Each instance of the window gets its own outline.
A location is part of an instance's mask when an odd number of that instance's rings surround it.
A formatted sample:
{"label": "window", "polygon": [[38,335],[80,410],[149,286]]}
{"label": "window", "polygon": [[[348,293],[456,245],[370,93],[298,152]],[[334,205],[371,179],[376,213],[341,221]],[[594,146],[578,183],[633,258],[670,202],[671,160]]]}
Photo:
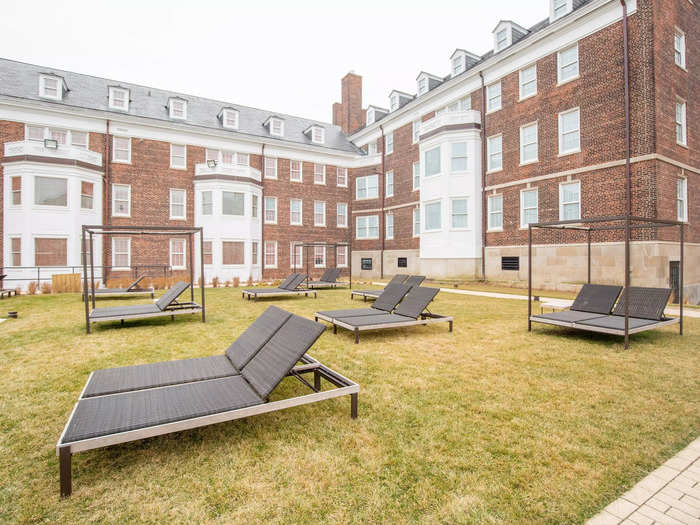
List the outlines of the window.
{"label": "window", "polygon": [[284,123],[281,119],[277,118],[271,118],[269,122],[269,133],[274,136],[282,137],[284,134]]}
{"label": "window", "polygon": [[177,169],[186,169],[186,146],[182,145],[171,144],[170,149],[170,168]]}
{"label": "window", "polygon": [[501,265],[502,271],[518,271],[520,268],[519,260],[519,256],[501,256]]}
{"label": "window", "polygon": [[568,13],[569,11],[569,0],[552,0],[552,20],[555,20]]}
{"label": "window", "polygon": [[337,203],[337,220],[336,227],[340,227],[347,228],[347,203]]}
{"label": "window", "polygon": [[130,238],[118,237],[114,237],[112,240],[112,269],[130,269]]}
{"label": "window", "polygon": [[243,166],[248,166],[249,164],[249,155],[245,153],[237,153],[236,156],[237,160],[237,164]]}
{"label": "window", "polygon": [[64,207],[68,205],[67,200],[68,196],[67,187],[67,179],[50,177],[35,176],[35,204],[47,206],[62,206]]}
{"label": "window", "polygon": [[302,225],[302,199],[290,199],[290,225]]}
{"label": "window", "polygon": [[222,215],[244,216],[244,193],[238,192],[222,191]]}
{"label": "window", "polygon": [[394,197],[394,175],[393,171],[390,171],[385,174],[385,197]]}
{"label": "window", "polygon": [[28,140],[43,141],[45,137],[45,128],[36,126],[29,126],[29,124],[26,128],[26,139]]}
{"label": "window", "polygon": [[421,121],[417,120],[412,122],[412,143],[415,144],[419,142],[420,136],[420,122]]}
{"label": "window", "polygon": [[348,185],[348,172],[347,168],[343,168],[339,167],[337,169],[337,179],[336,183],[338,187],[347,187]]}
{"label": "window", "polygon": [[184,100],[175,98],[171,98],[169,102],[169,114],[170,118],[179,119],[183,120],[187,118],[187,102]]}
{"label": "window", "polygon": [[580,207],[581,201],[580,188],[580,181],[569,183],[562,183],[559,187],[559,220],[577,220],[581,218]]}
{"label": "window", "polygon": [[268,224],[277,224],[277,197],[264,197],[264,222]]}
{"label": "window", "polygon": [[537,73],[536,64],[519,71],[519,95],[520,101],[536,94],[537,92]]}
{"label": "window", "polygon": [[85,181],[81,181],[81,209],[93,209],[94,203],[94,184],[90,182]]}
{"label": "window", "polygon": [[130,163],[131,159],[131,142],[130,138],[120,137],[115,136],[113,139],[113,162],[124,163]]}
{"label": "window", "polygon": [[413,165],[413,188],[412,188],[414,191],[419,189],[420,187],[420,162],[414,162]]}
{"label": "window", "polygon": [[70,136],[71,134],[71,145],[75,147],[84,149],[88,149],[88,138],[89,136],[87,132],[71,131]]}
{"label": "window", "polygon": [[538,223],[538,188],[523,190],[520,193],[520,219],[521,217],[520,226],[525,229],[530,224]]}
{"label": "window", "polygon": [[186,219],[186,190],[182,189],[170,189],[170,219],[182,219],[182,220]]}
{"label": "window", "polygon": [[314,164],[314,184],[325,184],[326,180],[325,179],[325,165],[319,164]]}
{"label": "window", "polygon": [[559,155],[563,155],[580,151],[580,137],[579,108],[558,114],[559,136]]}
{"label": "window", "polygon": [[378,215],[372,215],[370,216],[360,216],[356,217],[356,239],[379,239],[379,232]]}
{"label": "window", "polygon": [[314,226],[318,226],[325,227],[326,225],[326,203],[323,201],[314,201]]}
{"label": "window", "polygon": [[374,123],[375,118],[375,114],[373,109],[369,108],[366,112],[366,126],[368,126],[373,123]]}
{"label": "window", "polygon": [[487,112],[497,111],[501,109],[502,102],[501,93],[501,83],[500,81],[487,86]]}
{"label": "window", "polygon": [[298,269],[303,268],[304,264],[303,257],[303,247],[301,241],[292,241],[290,244],[290,268],[294,268]]}
{"label": "window", "polygon": [[116,109],[126,111],[128,111],[129,107],[129,90],[121,88],[113,87],[109,87],[109,109]]}
{"label": "window", "polygon": [[451,199],[451,229],[464,229],[468,228],[468,199],[466,198]]}
{"label": "window", "polygon": [[205,161],[216,160],[214,161],[219,161],[221,157],[221,151],[216,149],[205,148]]}
{"label": "window", "polygon": [[356,178],[356,200],[377,198],[379,196],[378,191],[378,175],[372,175]]}
{"label": "window", "polygon": [[398,109],[399,109],[399,95],[395,94],[392,94],[390,98],[390,111],[394,111]]}
{"label": "window", "polygon": [[323,144],[325,141],[325,129],[318,126],[314,126],[311,131],[312,143]]}
{"label": "window", "polygon": [[66,145],[68,142],[68,134],[67,130],[50,128],[49,131],[49,137],[54,140],[56,140],[59,145]]}
{"label": "window", "polygon": [[325,268],[326,264],[326,246],[314,246],[314,268]]}
{"label": "window", "polygon": [[538,126],[537,121],[520,127],[520,164],[525,164],[538,161]]}
{"label": "window", "polygon": [[290,160],[290,181],[298,182],[302,182],[302,162],[297,160]]}
{"label": "window", "polygon": [[348,246],[336,246],[336,268],[346,268],[348,264]]}
{"label": "window", "polygon": [[436,201],[425,205],[424,231],[434,231],[442,229],[441,218],[441,201]]}
{"label": "window", "polygon": [[252,195],[251,217],[256,218],[258,217],[258,196],[256,195]]}
{"label": "window", "polygon": [[35,238],[35,266],[67,266],[67,239],[63,238]]}
{"label": "window", "polygon": [[213,191],[203,191],[201,194],[201,215],[213,215]]}
{"label": "window", "polygon": [[244,251],[245,243],[242,241],[222,241],[222,265],[244,265]]}
{"label": "window", "polygon": [[277,268],[277,241],[265,241],[264,246],[264,266],[267,268]]}
{"label": "window", "polygon": [[18,266],[16,267],[22,266],[21,261],[21,237],[11,237],[11,252],[12,266]]}
{"label": "window", "polygon": [[561,84],[579,77],[578,42],[577,44],[558,52],[557,55],[557,64],[558,62],[557,73],[558,83]]}
{"label": "window", "polygon": [[502,136],[501,134],[487,138],[488,172],[502,170]]}
{"label": "window", "polygon": [[369,155],[373,155],[377,153],[377,144],[376,142],[372,142],[368,144],[368,153]]}
{"label": "window", "polygon": [[462,142],[458,143],[451,143],[451,172],[462,172],[467,170],[467,144]]}
{"label": "window", "polygon": [[112,184],[112,215],[115,216],[130,217],[130,185]]}
{"label": "window", "polygon": [[277,179],[277,158],[269,157],[265,157],[264,168],[264,177],[270,179]]}
{"label": "window", "polygon": [[688,220],[688,213],[687,190],[687,178],[679,178],[677,181],[677,220],[680,221],[684,221],[684,222]]}
{"label": "window", "polygon": [[447,112],[463,112],[467,111],[471,109],[471,96],[467,95],[437,110],[435,114],[441,114]]}
{"label": "window", "polygon": [[496,37],[496,52],[504,48],[508,45],[507,28],[505,28],[497,32]]}
{"label": "window", "polygon": [[12,205],[21,205],[22,187],[22,180],[21,176],[15,176],[11,178],[12,203]]}
{"label": "window", "polygon": [[391,132],[385,136],[385,152],[387,155],[393,153],[394,145],[394,141],[393,132]]}
{"label": "window", "polygon": [[252,265],[256,266],[259,265],[258,250],[258,242],[254,240],[251,244],[251,261]]}
{"label": "window", "polygon": [[239,118],[239,114],[237,110],[229,109],[224,109],[222,113],[222,123],[223,127],[230,129],[238,129]]}
{"label": "window", "polygon": [[674,58],[675,64],[682,68],[686,68],[686,61],[685,34],[681,30],[676,28],[674,35]]}
{"label": "window", "polygon": [[440,174],[441,170],[441,163],[440,146],[429,150],[424,153],[425,173],[425,177],[428,177]]}
{"label": "window", "polygon": [[675,117],[676,139],[677,143],[684,146],[687,145],[686,128],[686,102],[679,100],[676,103]]}
{"label": "window", "polygon": [[186,239],[170,239],[170,264],[171,268],[175,270],[180,269],[185,269],[186,267],[185,251],[186,251]]}
{"label": "window", "polygon": [[203,241],[203,263],[209,265],[213,264],[213,241]]}
{"label": "window", "polygon": [[465,70],[465,63],[464,56],[460,55],[452,58],[452,76],[456,76]]}
{"label": "window", "polygon": [[397,267],[400,268],[407,268],[407,257],[398,257],[397,260]]}
{"label": "window", "polygon": [[394,215],[390,213],[385,215],[385,237],[388,241],[394,238]]}
{"label": "window", "polygon": [[488,197],[487,207],[488,209],[488,230],[502,230],[503,226],[503,200],[502,195],[493,195]]}
{"label": "window", "polygon": [[418,95],[421,95],[427,92],[429,87],[428,80],[427,78],[422,78],[418,80]]}
{"label": "window", "polygon": [[420,208],[417,207],[413,209],[413,237],[418,237],[420,234]]}
{"label": "window", "polygon": [[63,83],[61,78],[45,75],[41,75],[39,85],[39,93],[41,97],[57,100],[61,100],[63,92]]}
{"label": "window", "polygon": [[371,257],[369,258],[363,258],[365,257],[361,258],[361,270],[372,270],[373,263],[373,259]]}

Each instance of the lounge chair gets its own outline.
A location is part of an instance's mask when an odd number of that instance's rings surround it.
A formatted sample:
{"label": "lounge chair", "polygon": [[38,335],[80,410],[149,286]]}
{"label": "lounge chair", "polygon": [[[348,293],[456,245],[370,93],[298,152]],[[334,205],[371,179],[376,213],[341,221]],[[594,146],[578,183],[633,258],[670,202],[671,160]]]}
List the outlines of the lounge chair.
{"label": "lounge chair", "polygon": [[298,274],[294,273],[288,277],[276,288],[255,288],[242,290],[242,298],[253,299],[255,302],[259,297],[271,297],[295,295],[303,295],[308,297],[309,294],[317,295],[315,291],[308,288],[298,288],[308,275],[301,273]]}
{"label": "lounge chair", "polygon": [[194,302],[178,302],[177,299],[190,285],[185,282],[178,282],[156,301],[150,304],[119,306],[100,308],[95,308],[89,313],[88,320],[88,333],[89,331],[89,323],[96,323],[120,320],[123,324],[125,320],[142,319],[154,317],[171,316],[198,313],[202,311],[202,307],[198,304]]}
{"label": "lounge chair", "polygon": [[620,293],[622,290],[622,286],[591,284],[584,284],[580,290],[569,310],[565,310],[543,314],[531,316],[531,321],[547,324],[570,327],[572,323],[579,322],[610,314]]}
{"label": "lounge chair", "polygon": [[17,290],[15,289],[3,289],[2,284],[7,276],[6,274],[2,274],[4,275],[0,275],[0,299],[2,299],[6,296],[11,297],[14,293],[15,297],[17,294]]}
{"label": "lounge chair", "polygon": [[[378,290],[352,290],[351,293],[350,298],[353,299],[355,295],[362,297],[364,303],[368,298],[375,299],[381,294],[382,290],[380,289]],[[391,284],[400,284],[405,282],[409,276],[405,274],[395,274],[392,278],[387,284],[387,286]]]}
{"label": "lounge chair", "polygon": [[[136,296],[149,295],[154,299],[154,290],[152,287],[144,288],[139,287],[140,281],[144,279],[145,274],[142,274],[126,288],[97,288],[94,290],[96,298],[125,296],[129,297]],[[83,298],[90,298],[92,291],[88,289],[87,293],[83,294]]]}
{"label": "lounge chair", "polygon": [[392,312],[410,290],[412,287],[406,284],[388,284],[370,308],[359,308],[324,311],[319,311],[314,314],[316,322],[320,319],[330,322],[336,318],[343,318],[382,314]]}
{"label": "lounge chair", "polygon": [[[324,330],[323,325],[292,314],[283,315],[277,308],[263,320],[264,315],[233,344],[224,355],[209,363],[213,369],[220,368],[225,376],[210,377],[206,373],[203,379],[187,371],[188,367],[184,361],[157,364],[155,368],[129,367],[108,373],[92,373],[56,445],[60,466],[60,492],[63,497],[70,496],[72,487],[71,458],[74,453],[210,425],[347,395],[351,396],[351,418],[357,418],[359,385],[325,366],[306,354]],[[286,376],[294,376],[313,390],[310,394],[270,401],[270,394]],[[146,376],[158,377],[154,370],[159,367],[170,380],[180,382],[163,386],[158,378],[151,382]],[[331,390],[321,390],[321,378],[338,388]],[[308,373],[314,374],[314,385],[302,377]],[[103,393],[107,391],[117,388],[120,393]]]}
{"label": "lounge chair", "polygon": [[448,322],[450,333],[453,328],[453,317],[430,313],[427,308],[439,291],[437,288],[423,287],[418,286],[411,289],[398,306],[392,313],[386,312],[367,315],[344,317],[334,317],[328,321],[333,325],[333,330],[336,334],[338,326],[354,332],[356,345],[359,341],[359,331],[374,330],[431,324],[438,322]]}
{"label": "lounge chair", "polygon": [[335,288],[339,286],[344,286],[348,284],[347,282],[341,282],[337,280],[340,276],[342,270],[338,268],[328,268],[324,273],[318,281],[312,281],[308,282],[308,287],[313,289],[324,288]]}

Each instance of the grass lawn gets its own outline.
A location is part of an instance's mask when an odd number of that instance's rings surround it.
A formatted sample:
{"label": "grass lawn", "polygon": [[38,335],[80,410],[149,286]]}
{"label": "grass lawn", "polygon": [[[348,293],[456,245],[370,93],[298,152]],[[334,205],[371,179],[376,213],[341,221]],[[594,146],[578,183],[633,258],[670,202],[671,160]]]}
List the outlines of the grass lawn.
{"label": "grass lawn", "polygon": [[[76,294],[11,298],[0,303],[3,309],[19,310],[20,319],[0,322],[0,522],[78,523],[82,522],[363,523],[447,523],[582,522],[700,434],[700,319],[687,319],[685,336],[679,337],[677,326],[632,336],[632,349],[624,352],[620,338],[535,326],[532,333],[526,331],[526,302],[440,293],[431,310],[455,316],[454,333],[448,333],[446,324],[363,334],[357,346],[348,331],[326,331],[309,354],[360,384],[359,419],[350,420],[348,397],[181,433],[77,454],[73,457],[73,496],[60,501],[55,444],[91,371],[102,368],[221,353],[272,301],[243,301],[236,289],[207,290],[207,324],[190,317],[98,326],[90,336],[84,334],[82,302]],[[319,291],[319,299],[281,299],[273,303],[308,318],[318,309],[351,307],[348,291]],[[297,380],[286,378],[271,398],[308,392]],[[103,300],[101,306],[125,302]]]}

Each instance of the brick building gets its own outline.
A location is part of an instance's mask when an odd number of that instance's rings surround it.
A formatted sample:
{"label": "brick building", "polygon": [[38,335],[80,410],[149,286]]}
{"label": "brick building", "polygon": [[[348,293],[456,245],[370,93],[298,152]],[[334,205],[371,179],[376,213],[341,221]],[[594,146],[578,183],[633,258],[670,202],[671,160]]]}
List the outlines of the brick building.
{"label": "brick building", "polygon": [[[341,101],[332,106],[333,125],[212,100],[4,60],[0,61],[0,164],[2,175],[2,266],[15,278],[32,276],[19,267],[80,264],[79,224],[100,222],[116,224],[193,225],[205,227],[205,275],[224,280],[278,278],[296,266],[291,243],[302,241],[348,242],[350,248],[317,248],[309,253],[314,275],[327,266],[347,267],[351,257],[354,275],[368,277],[405,271],[440,277],[481,278],[521,283],[527,278],[527,224],[625,213],[625,137],[623,24],[628,28],[632,205],[633,215],[687,221],[687,260],[700,257],[698,122],[698,7],[689,0],[626,0],[590,0],[551,0],[549,17],[527,29],[508,19],[495,25],[491,50],[481,55],[460,48],[447,58],[448,75],[419,72],[415,94],[391,90],[387,106],[363,106],[361,77],[351,72],[341,80]],[[585,280],[585,241],[577,233],[537,235],[535,252],[538,286],[555,287]],[[677,231],[648,229],[634,231],[632,283],[667,286],[678,260]],[[179,270],[187,264],[187,248],[181,240],[147,241],[110,237],[95,256],[114,271],[140,265],[167,264]],[[623,244],[619,234],[607,232],[593,238],[594,281],[622,281]],[[700,269],[688,263],[685,276],[691,298],[700,286]]]}

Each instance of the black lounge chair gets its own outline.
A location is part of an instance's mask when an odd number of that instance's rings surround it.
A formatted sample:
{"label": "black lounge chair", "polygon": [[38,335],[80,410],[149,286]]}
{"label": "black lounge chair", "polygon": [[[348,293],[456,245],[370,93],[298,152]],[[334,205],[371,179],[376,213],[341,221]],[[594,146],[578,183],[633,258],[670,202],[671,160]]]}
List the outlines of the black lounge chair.
{"label": "black lounge chair", "polygon": [[246,289],[242,290],[242,298],[252,299],[257,302],[258,297],[272,297],[296,295],[301,295],[308,296],[312,294],[316,297],[318,293],[308,288],[298,288],[307,278],[307,274],[299,273],[294,273],[289,276],[276,288],[260,288]]}
{"label": "black lounge chair", "polygon": [[118,320],[123,324],[124,320],[142,319],[154,317],[171,316],[198,313],[202,311],[202,307],[198,304],[194,302],[178,302],[177,299],[190,285],[182,281],[177,283],[172,287],[156,301],[151,304],[147,304],[107,307],[103,308],[95,308],[89,313],[88,322],[93,323],[106,322]]}
{"label": "black lounge chair", "polygon": [[336,288],[339,286],[344,286],[348,284],[347,282],[341,282],[337,280],[340,276],[342,270],[338,268],[328,268],[324,273],[318,281],[312,281],[308,282],[308,287],[313,289],[324,288]]}
{"label": "black lounge chair", "polygon": [[580,290],[569,310],[566,310],[531,316],[531,321],[547,324],[570,327],[572,323],[584,321],[610,314],[622,289],[622,286],[591,284],[584,284]]}
{"label": "black lounge chair", "polygon": [[[94,291],[96,298],[111,297],[117,297],[124,296],[128,297],[150,295],[154,299],[154,290],[152,287],[144,288],[139,287],[139,282],[145,278],[145,274],[142,274],[126,288],[96,288]],[[90,297],[92,291],[88,288],[87,293],[83,294],[84,300]]]}
{"label": "black lounge chair", "polygon": [[[221,358],[228,358],[230,374],[222,377],[199,379],[188,376],[182,382],[168,386],[143,386],[138,377],[145,368],[126,367],[124,378],[115,381],[130,390],[107,394],[93,388],[98,383],[114,388],[113,378],[94,382],[92,375],[74,408],[57,444],[60,467],[60,496],[69,496],[72,490],[71,459],[74,453],[210,425],[347,395],[351,396],[351,418],[357,418],[359,385],[325,366],[306,354],[324,330],[324,325],[289,313],[279,325],[280,312],[274,310],[256,330],[246,330]],[[312,393],[291,398],[270,401],[269,396],[286,376],[293,376],[312,389]],[[338,388],[331,390],[321,390],[321,378]],[[302,376],[313,372],[314,380],[313,386]],[[182,372],[170,375],[172,380],[183,380]],[[165,376],[173,371],[165,368]],[[128,378],[130,372],[136,380]],[[184,371],[186,367],[176,366]]]}
{"label": "black lounge chair", "polygon": [[326,311],[319,311],[314,314],[315,320],[321,319],[326,321],[331,322],[336,318],[343,318],[382,314],[392,312],[410,290],[412,287],[406,284],[396,284],[389,284],[383,289],[381,294],[372,305],[370,308],[361,308],[345,309]]}
{"label": "black lounge chair", "polygon": [[359,332],[363,331],[432,324],[438,322],[448,322],[450,333],[453,328],[453,317],[439,315],[430,312],[426,309],[440,290],[436,288],[414,286],[403,299],[396,309],[391,313],[387,312],[368,315],[344,317],[334,317],[328,321],[333,325],[333,330],[336,334],[338,326],[354,332],[356,345],[359,341]]}
{"label": "black lounge chair", "polygon": [[[353,299],[355,295],[363,297],[363,302],[367,301],[368,298],[375,299],[382,293],[381,289],[377,290],[352,290],[351,293],[350,298]],[[406,282],[409,276],[405,274],[395,274],[392,278],[387,284],[387,286],[391,284],[401,284]]]}
{"label": "black lounge chair", "polygon": [[0,274],[0,299],[3,299],[6,294],[9,298],[10,297],[14,294],[16,297],[17,293],[16,289],[6,289],[2,288],[2,284],[7,276],[6,274],[2,274],[1,276]]}

